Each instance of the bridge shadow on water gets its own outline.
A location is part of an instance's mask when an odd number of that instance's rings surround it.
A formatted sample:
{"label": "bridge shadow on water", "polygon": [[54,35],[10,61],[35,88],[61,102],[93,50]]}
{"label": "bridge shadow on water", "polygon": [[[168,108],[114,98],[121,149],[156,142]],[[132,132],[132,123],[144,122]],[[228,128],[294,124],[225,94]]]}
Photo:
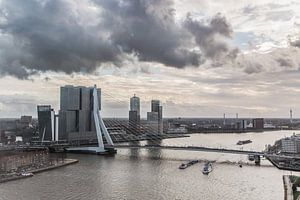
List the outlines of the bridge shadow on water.
{"label": "bridge shadow on water", "polygon": [[[149,158],[159,160],[157,159],[161,159],[162,155],[162,150],[160,149],[150,149],[149,148],[148,153]],[[156,142],[155,140],[155,144],[153,141],[147,141],[147,145],[160,145],[162,144],[162,140],[157,140]]]}
{"label": "bridge shadow on water", "polygon": [[[143,150],[139,148],[130,148],[129,151],[129,158],[133,160],[139,160],[146,157],[148,158],[146,159],[159,160],[162,158],[162,150],[158,148],[159,149],[149,149]],[[150,141],[146,141],[146,145],[161,145],[162,143],[161,139],[160,141],[154,141],[156,142]],[[132,145],[141,145],[141,142],[139,141],[133,141],[135,142],[130,142],[127,144]],[[147,153],[147,155],[146,155],[141,151],[146,151]]]}

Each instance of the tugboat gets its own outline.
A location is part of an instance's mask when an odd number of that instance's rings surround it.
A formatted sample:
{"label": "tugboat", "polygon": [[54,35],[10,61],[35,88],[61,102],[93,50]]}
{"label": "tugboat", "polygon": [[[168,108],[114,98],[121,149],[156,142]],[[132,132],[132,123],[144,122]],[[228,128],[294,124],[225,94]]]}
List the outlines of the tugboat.
{"label": "tugboat", "polygon": [[199,162],[198,160],[194,160],[190,161],[186,163],[182,163],[179,167],[179,169],[186,169],[186,168]]}
{"label": "tugboat", "polygon": [[185,169],[189,166],[187,164],[183,163],[179,166],[179,169]]}
{"label": "tugboat", "polygon": [[237,142],[237,145],[242,145],[250,143],[252,143],[252,141],[250,140],[241,140]]}
{"label": "tugboat", "polygon": [[202,168],[202,172],[204,175],[208,175],[212,170],[213,169],[212,166],[211,162],[206,162],[204,165],[203,170]]}

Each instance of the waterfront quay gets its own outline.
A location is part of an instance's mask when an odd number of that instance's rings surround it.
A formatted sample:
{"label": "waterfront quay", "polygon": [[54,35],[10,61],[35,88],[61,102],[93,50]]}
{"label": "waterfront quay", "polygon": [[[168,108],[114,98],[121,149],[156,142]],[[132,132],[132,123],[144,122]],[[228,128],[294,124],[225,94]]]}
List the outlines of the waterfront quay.
{"label": "waterfront quay", "polygon": [[4,151],[0,151],[0,183],[19,179],[33,176],[36,173],[57,168],[78,162],[78,160],[74,159],[67,159],[66,154],[62,153],[58,154],[51,154],[46,150],[22,151],[12,150],[8,151],[6,150]]}

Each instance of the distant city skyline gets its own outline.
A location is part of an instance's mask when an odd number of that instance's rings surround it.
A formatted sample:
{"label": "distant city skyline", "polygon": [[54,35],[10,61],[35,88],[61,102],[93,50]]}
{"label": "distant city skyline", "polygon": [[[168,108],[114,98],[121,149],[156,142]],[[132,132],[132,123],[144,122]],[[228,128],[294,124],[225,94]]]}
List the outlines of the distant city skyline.
{"label": "distant city skyline", "polygon": [[39,104],[51,105],[57,111],[59,107],[59,87],[65,85],[83,85],[88,86],[96,84],[103,92],[103,117],[128,117],[129,99],[134,94],[140,97],[141,107],[141,117],[145,118],[152,99],[159,99],[164,109],[164,117],[222,117],[225,112],[227,117],[234,117],[237,112],[240,118],[247,117],[273,117],[290,118],[290,107],[293,111],[293,118],[300,118],[300,83],[299,78],[300,56],[300,2],[293,1],[275,2],[271,0],[248,1],[170,0],[146,1],[127,1],[126,3],[116,0],[106,1],[79,0],[69,1],[34,1],[0,0],[0,29],[0,117],[4,118],[25,115],[37,116],[36,107]]}

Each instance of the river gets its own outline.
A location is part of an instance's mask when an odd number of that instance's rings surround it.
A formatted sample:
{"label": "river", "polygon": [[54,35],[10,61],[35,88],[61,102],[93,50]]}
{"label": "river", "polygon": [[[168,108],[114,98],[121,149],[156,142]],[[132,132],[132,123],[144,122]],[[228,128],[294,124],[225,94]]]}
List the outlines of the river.
{"label": "river", "polygon": [[[239,155],[169,150],[128,150],[122,149],[114,156],[110,157],[104,156],[90,155],[68,154],[69,158],[79,159],[79,163],[38,174],[30,178],[0,184],[0,200],[28,199],[28,200],[51,199],[124,199],[128,200],[141,199],[195,199],[218,200],[230,199],[247,200],[278,200],[283,200],[283,190],[282,175],[292,172],[279,170],[271,165],[267,160],[262,160],[262,166],[255,166],[252,162],[248,161],[246,156]],[[221,147],[235,149],[242,149],[236,145],[236,141],[250,139],[254,142],[243,146],[243,150],[264,150],[266,144],[273,144],[277,139],[292,135],[293,131],[275,131],[273,132],[230,134],[193,134],[188,138],[181,138],[164,140],[161,144],[172,145],[194,145],[210,147]],[[200,173],[204,163],[196,164],[184,170],[179,170],[178,166],[184,161],[189,159],[212,160],[216,161],[213,165],[213,172],[206,176]],[[241,160],[244,164],[241,169],[236,163]],[[299,175],[300,173],[293,172],[293,174]]]}

